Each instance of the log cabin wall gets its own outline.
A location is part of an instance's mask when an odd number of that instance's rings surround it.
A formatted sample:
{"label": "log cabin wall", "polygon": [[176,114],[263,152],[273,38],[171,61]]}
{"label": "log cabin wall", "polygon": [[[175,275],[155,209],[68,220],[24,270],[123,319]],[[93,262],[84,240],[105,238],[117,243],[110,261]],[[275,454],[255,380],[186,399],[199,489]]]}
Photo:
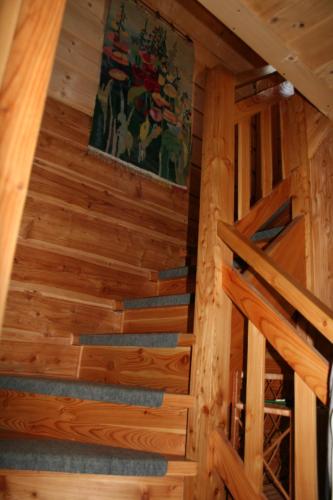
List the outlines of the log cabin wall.
{"label": "log cabin wall", "polygon": [[21,341],[71,343],[71,334],[86,331],[107,330],[114,319],[113,299],[156,294],[156,270],[184,265],[190,256],[195,255],[199,197],[205,67],[227,62],[231,71],[238,73],[252,68],[255,62],[239,43],[239,53],[223,40],[222,25],[209,16],[201,18],[205,10],[194,10],[194,1],[180,2],[170,0],[160,3],[155,0],[146,0],[146,4],[153,9],[158,8],[162,16],[182,30],[186,19],[187,34],[193,39],[195,50],[194,107],[191,179],[189,191],[156,181],[120,166],[115,162],[107,162],[87,153],[88,138],[99,76],[100,59],[107,2],[103,0],[68,0],[51,81],[18,242],[2,338]]}

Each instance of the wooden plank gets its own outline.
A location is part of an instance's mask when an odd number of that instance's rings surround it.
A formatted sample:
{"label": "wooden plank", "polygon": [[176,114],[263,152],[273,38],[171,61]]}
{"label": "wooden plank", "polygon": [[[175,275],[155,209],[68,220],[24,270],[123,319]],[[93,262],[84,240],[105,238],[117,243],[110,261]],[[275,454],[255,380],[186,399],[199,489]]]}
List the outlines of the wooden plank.
{"label": "wooden plank", "polygon": [[263,487],[263,474],[264,470],[263,465],[264,429],[264,409],[265,387],[265,365],[266,343],[265,336],[249,321],[248,330],[247,372],[246,379],[246,395],[245,418],[245,443],[244,466],[244,472],[251,481],[256,492],[261,494]]}
{"label": "wooden plank", "polygon": [[0,373],[7,373],[25,375],[44,375],[52,377],[56,377],[75,378],[79,360],[80,351],[80,347],[74,346],[51,345],[28,342],[2,341],[0,344]]}
{"label": "wooden plank", "polygon": [[313,325],[331,342],[333,342],[333,315],[331,309],[324,304],[315,296],[296,281],[268,256],[263,251],[259,249],[234,228],[220,221],[218,231],[220,236],[227,245],[242,258],[266,281],[291,304]]}
{"label": "wooden plank", "polygon": [[294,385],[294,396],[295,426],[294,437],[295,441],[294,445],[295,449],[294,455],[295,485],[295,498],[298,500],[314,500],[318,498],[317,467],[317,459],[316,455],[317,445],[317,441],[316,430],[317,432],[316,399],[314,393],[302,379],[295,372]]}
{"label": "wooden plank", "polygon": [[213,462],[217,472],[221,477],[234,498],[238,500],[247,500],[250,498],[254,500],[264,499],[263,495],[259,494],[255,489],[250,479],[245,471],[243,463],[238,455],[225,436],[224,433],[219,430],[215,430],[212,435],[211,438],[213,453]]}
{"label": "wooden plank", "polygon": [[0,44],[1,48],[0,65],[0,88],[2,84],[2,81],[13,39],[21,7],[21,0],[14,0],[10,1],[2,1],[0,5]]}
{"label": "wooden plank", "polygon": [[158,286],[156,295],[162,296],[167,295],[180,294],[191,293],[195,291],[195,274],[187,276],[181,278],[161,280],[158,282]]}
{"label": "wooden plank", "polygon": [[283,358],[292,368],[307,384],[322,402],[326,404],[327,400],[328,378],[329,365],[327,361],[311,346],[306,343],[298,334],[296,329],[288,322],[270,305],[268,301],[261,296],[258,291],[235,271],[225,266],[223,269],[223,287],[231,299],[262,333]]}
{"label": "wooden plank", "polygon": [[183,477],[159,477],[115,476],[105,475],[75,474],[51,472],[41,472],[0,470],[0,480],[3,485],[2,492],[9,498],[19,498],[23,500],[34,497],[51,500],[59,500],[59,495],[66,500],[79,500],[83,498],[90,500],[109,500],[113,498],[119,500],[142,500],[143,495],[149,495],[149,500],[183,500]]}
{"label": "wooden plank", "polygon": [[271,193],[257,202],[251,209],[249,213],[237,222],[235,226],[239,232],[248,237],[253,235],[285,202],[287,202],[291,194],[291,181],[289,177],[275,187]]}
{"label": "wooden plank", "polygon": [[235,123],[237,123],[241,120],[247,117],[252,116],[265,110],[267,107],[277,103],[284,99],[288,99],[294,94],[294,90],[290,86],[289,82],[284,82],[271,88],[265,90],[253,96],[251,96],[236,103],[235,106],[235,113],[234,115]]}
{"label": "wooden plank", "polygon": [[251,121],[249,117],[239,122],[238,127],[238,219],[243,218],[250,211],[251,185]]}
{"label": "wooden plank", "polygon": [[234,128],[232,120],[234,103],[234,78],[220,68],[216,68],[207,74],[205,103],[201,197],[199,232],[199,240],[194,334],[196,335],[196,343],[193,349],[191,380],[191,392],[196,398],[195,410],[189,413],[189,427],[187,449],[188,457],[196,460],[199,464],[197,480],[192,484],[193,490],[186,493],[191,498],[209,499],[214,495],[217,500],[224,495],[224,488],[219,482],[209,477],[208,454],[208,439],[213,429],[219,424],[227,429],[229,401],[229,377],[231,322],[231,303],[221,288],[221,261],[231,262],[231,254],[217,238],[217,220],[224,220],[232,222],[234,214]]}
{"label": "wooden plank", "polygon": [[267,196],[272,190],[273,184],[273,161],[272,138],[272,124],[271,107],[267,107],[267,108],[260,112],[260,134],[261,156],[261,173],[262,193],[263,197]]}
{"label": "wooden plank", "polygon": [[188,305],[176,306],[129,309],[124,311],[123,333],[172,332],[187,332],[191,331],[193,327],[192,322],[192,314]]}
{"label": "wooden plank", "polygon": [[[257,15],[253,5],[258,5],[258,2],[249,2],[245,0],[237,0],[230,2],[223,0],[217,3],[213,0],[199,0],[206,8],[233,31],[265,60],[270,62],[284,77],[293,82],[300,92],[326,115],[332,118],[332,110],[333,90],[328,87],[325,81],[319,79],[308,65],[306,54],[300,52],[298,47],[292,46],[273,31],[271,19],[267,22]],[[328,35],[324,41],[324,47],[330,47],[331,40]],[[311,42],[311,52],[316,51],[317,43]],[[322,46],[319,42],[319,51]],[[317,27],[320,31],[321,25]]]}
{"label": "wooden plank", "polygon": [[[61,397],[55,397],[11,391],[0,390],[0,424],[2,429],[25,432],[34,435],[40,435],[51,438],[80,441],[145,451],[152,451],[164,454],[183,456],[185,449],[185,442],[187,410],[172,407],[165,403],[159,408],[150,408],[120,404],[105,403]],[[16,419],[19,413],[21,422]]]}
{"label": "wooden plank", "polygon": [[[58,36],[65,4],[64,0],[56,0],[51,11],[46,3],[41,0],[22,0],[18,22],[3,78],[0,113],[0,162],[1,166],[0,185],[0,217],[1,221],[0,240],[0,253],[1,257],[0,266],[1,283],[0,292],[0,325],[2,325],[6,298],[19,227],[28,186],[32,161],[36,143]],[[31,78],[32,74],[38,75],[38,86],[35,79]]]}
{"label": "wooden plank", "polygon": [[65,344],[67,339],[71,339],[72,334],[89,333],[106,333],[119,332],[121,328],[122,313],[115,312],[107,308],[96,305],[90,305],[59,298],[51,297],[35,291],[12,291],[9,293],[5,320],[5,327],[11,329],[22,332],[21,339],[27,341],[38,342],[43,340],[52,343],[56,339],[62,338]]}
{"label": "wooden plank", "polygon": [[236,88],[238,88],[258,81],[259,80],[267,78],[277,72],[271,65],[268,64],[260,67],[256,67],[251,70],[236,75]]}
{"label": "wooden plank", "polygon": [[129,386],[137,386],[162,390],[167,392],[187,394],[189,386],[189,375],[190,349],[185,347],[169,348],[148,348],[126,347],[102,347],[84,346],[80,365],[79,378],[83,380],[113,384],[121,384]]}

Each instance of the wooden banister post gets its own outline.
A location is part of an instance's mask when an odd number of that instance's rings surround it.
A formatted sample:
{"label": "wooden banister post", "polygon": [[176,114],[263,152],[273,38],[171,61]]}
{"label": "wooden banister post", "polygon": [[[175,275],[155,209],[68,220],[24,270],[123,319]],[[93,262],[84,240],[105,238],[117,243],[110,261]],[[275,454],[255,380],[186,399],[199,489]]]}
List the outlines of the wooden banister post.
{"label": "wooden banister post", "polygon": [[197,275],[194,333],[196,337],[196,343],[193,351],[191,381],[191,394],[195,396],[196,404],[194,409],[190,410],[187,447],[187,456],[198,461],[199,468],[197,477],[186,494],[186,498],[201,499],[221,498],[224,494],[223,484],[208,467],[208,445],[211,432],[218,427],[226,430],[228,424],[229,398],[229,380],[231,317],[232,303],[222,289],[222,262],[231,264],[232,253],[217,236],[218,220],[233,222],[234,206],[234,121],[233,117],[235,84],[234,77],[220,68],[215,68],[207,74],[204,120],[203,149]]}
{"label": "wooden banister post", "polygon": [[[2,324],[8,288],[18,233],[30,175],[31,167],[39,130],[47,89],[52,67],[65,4],[65,0],[53,0],[49,2],[42,0],[21,0],[19,13],[13,12],[12,19],[18,18],[13,37],[13,30],[7,30],[7,40],[0,39],[6,45],[11,45],[1,84],[0,101],[0,259],[0,328]],[[13,9],[18,8],[17,1],[4,0],[5,4],[12,4]]]}
{"label": "wooden banister post", "polygon": [[246,397],[245,438],[245,445],[244,468],[245,472],[252,483],[257,493],[261,493],[263,486],[263,456],[264,434],[264,404],[265,382],[265,368],[266,340],[262,333],[249,321],[248,328],[248,342],[247,365],[246,388]]}

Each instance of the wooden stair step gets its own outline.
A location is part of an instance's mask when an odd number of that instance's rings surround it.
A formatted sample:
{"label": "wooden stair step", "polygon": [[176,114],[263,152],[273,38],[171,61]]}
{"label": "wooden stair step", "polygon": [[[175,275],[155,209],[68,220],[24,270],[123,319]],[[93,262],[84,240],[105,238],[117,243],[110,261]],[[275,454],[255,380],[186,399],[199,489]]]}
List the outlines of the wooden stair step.
{"label": "wooden stair step", "polygon": [[128,309],[124,311],[123,325],[122,329],[123,333],[145,333],[152,332],[156,333],[163,332],[191,332],[193,329],[193,305],[176,305],[176,306],[145,308]]}
{"label": "wooden stair step", "polygon": [[195,342],[195,336],[191,333],[152,333],[144,333],[134,334],[128,333],[96,334],[82,335],[74,338],[74,342],[76,345],[97,346],[114,346],[140,347],[163,348],[193,346]]}
{"label": "wooden stair step", "polygon": [[[174,455],[183,456],[185,451],[187,408],[192,407],[194,402],[193,397],[179,394],[162,394],[161,406],[157,407],[100,401],[73,397],[73,392],[60,395],[58,390],[56,395],[42,394],[43,384],[39,384],[39,391],[30,392],[31,384],[12,384],[3,382],[4,377],[0,377],[1,384],[0,393],[0,429],[12,431],[19,431],[35,435],[41,435],[51,438],[94,443],[123,448]],[[149,393],[158,391],[145,391]]]}
{"label": "wooden stair step", "polygon": [[82,353],[78,378],[82,381],[100,382],[110,384],[121,384],[129,386],[163,390],[167,392],[187,394],[189,389],[190,347],[160,348],[99,346],[84,346]]}
{"label": "wooden stair step", "polygon": [[124,300],[124,309],[132,309],[149,308],[162,307],[182,305],[188,305],[192,303],[193,299],[192,294],[188,293],[178,294],[159,296],[140,298],[128,299]]}

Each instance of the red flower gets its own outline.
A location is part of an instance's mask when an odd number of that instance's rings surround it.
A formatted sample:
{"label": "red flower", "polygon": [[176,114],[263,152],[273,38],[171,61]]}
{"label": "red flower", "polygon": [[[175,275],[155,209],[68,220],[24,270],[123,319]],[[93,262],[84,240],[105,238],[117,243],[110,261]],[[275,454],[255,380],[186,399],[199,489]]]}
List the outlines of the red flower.
{"label": "red flower", "polygon": [[152,78],[148,77],[144,78],[144,85],[147,90],[152,93],[153,92],[159,92],[160,90],[160,86],[157,81]]}
{"label": "red flower", "polygon": [[137,66],[133,65],[131,68],[134,80],[134,86],[139,86],[143,85],[145,77],[145,73],[142,69]]}
{"label": "red flower", "polygon": [[105,53],[108,57],[112,57],[112,52],[113,54],[112,47],[108,46],[104,46],[103,49],[104,55]]}

